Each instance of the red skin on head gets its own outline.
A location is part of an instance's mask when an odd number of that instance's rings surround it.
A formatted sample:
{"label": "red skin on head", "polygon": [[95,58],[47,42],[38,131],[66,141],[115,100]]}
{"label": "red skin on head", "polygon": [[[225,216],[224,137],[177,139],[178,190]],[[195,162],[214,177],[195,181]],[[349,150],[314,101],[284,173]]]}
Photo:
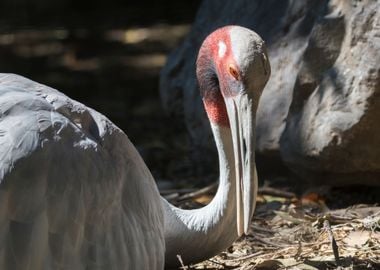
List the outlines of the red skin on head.
{"label": "red skin on head", "polygon": [[219,125],[228,127],[230,126],[229,121],[229,120],[224,99],[220,92],[212,91],[207,91],[206,94],[203,99],[205,109],[207,113],[209,120],[213,123]]}
{"label": "red skin on head", "polygon": [[[209,120],[213,123],[218,125],[223,126],[229,127],[229,121],[227,112],[226,107],[222,93],[222,89],[227,91],[228,87],[226,80],[227,76],[229,76],[228,72],[228,68],[229,64],[235,64],[236,62],[233,57],[231,47],[231,43],[229,33],[229,27],[225,27],[218,30],[208,37],[205,42],[203,46],[208,46],[210,50],[204,50],[210,53],[211,51],[211,58],[214,59],[215,67],[217,70],[219,82],[219,90],[211,89],[204,89],[203,101]],[[221,56],[219,54],[219,45],[220,41],[224,43],[226,47],[225,53]],[[235,67],[238,65],[234,65]]]}

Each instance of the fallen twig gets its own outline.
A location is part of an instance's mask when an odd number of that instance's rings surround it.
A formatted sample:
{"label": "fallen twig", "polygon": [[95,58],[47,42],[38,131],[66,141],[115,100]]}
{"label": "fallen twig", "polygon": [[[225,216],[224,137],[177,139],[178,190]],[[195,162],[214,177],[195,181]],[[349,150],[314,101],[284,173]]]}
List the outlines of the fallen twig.
{"label": "fallen twig", "polygon": [[330,240],[333,252],[337,267],[338,266],[340,266],[340,262],[338,246],[335,239],[332,231],[331,228],[329,221],[326,219],[324,222],[324,228],[326,231],[328,235],[329,239]]}
{"label": "fallen twig", "polygon": [[178,201],[182,201],[196,198],[197,197],[201,196],[212,191],[216,189],[218,185],[218,183],[214,183],[201,189],[197,190],[193,192],[187,193],[183,195],[178,197],[177,199]]}
{"label": "fallen twig", "polygon": [[264,187],[259,187],[258,192],[259,194],[263,195],[267,195],[279,197],[287,198],[291,199],[296,197],[295,193],[278,189],[272,187],[262,186]]}
{"label": "fallen twig", "polygon": [[177,193],[170,193],[172,194],[168,194],[163,196],[166,200],[170,201],[171,200],[177,199],[180,195]]}
{"label": "fallen twig", "polygon": [[180,194],[184,194],[196,191],[199,189],[191,188],[182,188],[180,189],[166,189],[160,190],[160,194],[164,196],[167,195],[169,195],[175,193]]}
{"label": "fallen twig", "polygon": [[360,206],[352,206],[354,207],[343,209],[329,211],[329,214],[334,216],[343,217],[347,219],[349,218],[354,219],[358,219],[365,218],[369,216],[375,215],[380,213],[380,207],[376,206],[364,206],[366,207]]}
{"label": "fallen twig", "polygon": [[250,254],[246,256],[239,257],[237,258],[229,259],[227,260],[231,262],[234,261],[241,261],[250,259],[256,257],[265,253],[263,250],[261,250],[252,254]]}
{"label": "fallen twig", "polygon": [[281,244],[274,243],[268,240],[266,240],[255,235],[254,235],[251,237],[267,245],[273,246],[275,247],[282,248],[286,247],[285,245],[281,245]]}
{"label": "fallen twig", "polygon": [[274,213],[283,219],[296,224],[302,224],[308,222],[304,219],[298,218],[296,218],[285,212],[279,211],[273,211]]}
{"label": "fallen twig", "polygon": [[181,256],[177,254],[177,258],[179,261],[181,265],[181,267],[180,268],[184,270],[186,270],[190,268],[186,266],[185,266]]}
{"label": "fallen twig", "polygon": [[257,231],[266,232],[264,233],[269,233],[273,234],[274,232],[273,230],[261,227],[253,224],[252,226],[253,230]]}
{"label": "fallen twig", "polygon": [[370,216],[366,217],[362,220],[363,226],[368,229],[371,229],[373,231],[380,228],[380,212],[377,212],[377,213]]}

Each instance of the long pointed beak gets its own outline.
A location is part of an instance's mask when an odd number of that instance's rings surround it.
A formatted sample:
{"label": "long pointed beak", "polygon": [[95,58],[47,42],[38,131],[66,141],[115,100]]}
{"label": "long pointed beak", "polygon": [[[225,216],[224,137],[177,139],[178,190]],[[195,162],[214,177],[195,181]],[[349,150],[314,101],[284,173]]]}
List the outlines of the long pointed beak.
{"label": "long pointed beak", "polygon": [[248,95],[244,93],[233,97],[229,97],[225,99],[226,106],[230,124],[233,142],[236,176],[236,188],[237,210],[237,230],[238,236],[248,232],[249,226],[255,207],[257,191],[257,175],[254,157],[255,139],[254,135],[255,113],[253,109],[252,99],[248,97]]}

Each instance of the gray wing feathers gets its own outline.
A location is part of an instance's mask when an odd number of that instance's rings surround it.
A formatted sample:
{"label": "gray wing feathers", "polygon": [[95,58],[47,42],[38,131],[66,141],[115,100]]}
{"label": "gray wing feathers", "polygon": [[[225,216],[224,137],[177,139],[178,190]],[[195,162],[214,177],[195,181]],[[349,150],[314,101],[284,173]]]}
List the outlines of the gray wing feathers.
{"label": "gray wing feathers", "polygon": [[162,269],[164,256],[163,217],[158,191],[148,170],[126,135],[102,115],[69,98],[55,90],[16,75],[0,74],[0,269]]}

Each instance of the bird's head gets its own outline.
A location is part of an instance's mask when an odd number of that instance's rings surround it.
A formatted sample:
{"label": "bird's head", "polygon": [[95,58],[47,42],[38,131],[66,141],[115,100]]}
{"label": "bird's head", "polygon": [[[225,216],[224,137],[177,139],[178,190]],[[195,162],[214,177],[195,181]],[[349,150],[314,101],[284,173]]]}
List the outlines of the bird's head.
{"label": "bird's head", "polygon": [[248,231],[248,227],[254,210],[255,191],[254,174],[255,126],[255,118],[258,102],[264,87],[270,76],[270,67],[264,42],[256,33],[246,28],[238,26],[226,26],[215,31],[206,38],[200,49],[197,60],[197,76],[204,105],[210,121],[214,124],[230,128],[233,143],[236,177],[237,223],[238,236]]}

